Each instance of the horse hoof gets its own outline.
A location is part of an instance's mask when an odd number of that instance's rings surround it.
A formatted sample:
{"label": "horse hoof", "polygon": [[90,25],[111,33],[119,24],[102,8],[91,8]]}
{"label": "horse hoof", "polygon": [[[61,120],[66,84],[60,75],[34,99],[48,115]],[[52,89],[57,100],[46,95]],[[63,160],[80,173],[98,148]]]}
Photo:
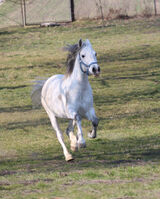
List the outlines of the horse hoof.
{"label": "horse hoof", "polygon": [[78,151],[78,147],[76,146],[71,146],[71,151],[74,152]]}
{"label": "horse hoof", "polygon": [[91,134],[89,131],[88,136],[88,137],[93,139],[96,138],[96,134],[95,134],[91,132]]}
{"label": "horse hoof", "polygon": [[71,154],[68,154],[65,158],[66,161],[68,162],[74,160],[74,159]]}
{"label": "horse hoof", "polygon": [[79,143],[78,146],[78,148],[86,148],[86,143]]}

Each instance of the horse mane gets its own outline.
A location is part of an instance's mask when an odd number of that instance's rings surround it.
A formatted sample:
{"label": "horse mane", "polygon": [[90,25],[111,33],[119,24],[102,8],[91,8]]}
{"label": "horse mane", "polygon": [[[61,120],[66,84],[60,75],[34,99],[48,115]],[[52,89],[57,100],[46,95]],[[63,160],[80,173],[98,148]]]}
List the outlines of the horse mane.
{"label": "horse mane", "polygon": [[64,50],[69,52],[67,57],[66,64],[67,68],[66,72],[67,76],[70,76],[72,73],[74,68],[76,57],[79,51],[82,49],[83,45],[81,47],[77,44],[72,44],[74,45],[66,45],[68,46],[64,47]]}

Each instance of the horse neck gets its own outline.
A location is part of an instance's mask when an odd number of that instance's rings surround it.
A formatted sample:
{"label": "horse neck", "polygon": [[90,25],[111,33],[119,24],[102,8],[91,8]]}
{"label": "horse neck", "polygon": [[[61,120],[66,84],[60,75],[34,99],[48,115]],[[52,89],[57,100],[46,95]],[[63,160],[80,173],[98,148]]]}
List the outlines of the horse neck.
{"label": "horse neck", "polygon": [[87,83],[88,81],[88,75],[85,73],[81,71],[80,67],[79,58],[79,54],[76,58],[74,68],[71,76],[73,76],[71,78],[75,81],[76,80],[78,82],[83,82],[83,84]]}

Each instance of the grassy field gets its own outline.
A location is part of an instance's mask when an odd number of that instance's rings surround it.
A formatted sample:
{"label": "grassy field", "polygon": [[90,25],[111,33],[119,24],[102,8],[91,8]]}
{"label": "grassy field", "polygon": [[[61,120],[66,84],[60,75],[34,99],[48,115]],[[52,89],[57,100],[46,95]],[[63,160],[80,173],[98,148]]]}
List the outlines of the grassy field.
{"label": "grassy field", "polygon": [[[0,29],[0,198],[7,199],[82,199],[158,199],[160,195],[160,83],[160,18],[151,18],[149,19],[137,19],[126,21],[110,21],[107,26],[102,28],[98,21],[80,21],[63,27],[47,28],[32,27],[26,28],[12,28]],[[87,148],[74,153],[74,162],[66,163],[63,156],[62,150],[53,131],[48,117],[43,109],[33,110],[30,97],[31,87],[31,82],[38,77],[47,77],[59,73],[65,73],[66,54],[62,51],[62,47],[69,43],[76,43],[79,38],[89,39],[98,54],[98,61],[102,71],[100,78],[89,77],[93,89],[95,108],[100,120],[97,139],[91,140],[87,137],[87,133],[90,129],[90,124],[87,120],[82,122]],[[67,125],[66,121],[59,121],[64,132]],[[69,148],[69,141],[66,135],[65,140]]]}

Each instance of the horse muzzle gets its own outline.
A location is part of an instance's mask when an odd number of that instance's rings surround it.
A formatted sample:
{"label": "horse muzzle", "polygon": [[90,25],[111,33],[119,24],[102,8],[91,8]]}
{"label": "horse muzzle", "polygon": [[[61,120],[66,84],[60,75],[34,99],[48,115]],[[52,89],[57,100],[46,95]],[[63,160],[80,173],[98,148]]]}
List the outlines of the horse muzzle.
{"label": "horse muzzle", "polygon": [[95,77],[98,77],[100,74],[100,68],[97,64],[97,66],[93,66],[92,68],[92,72]]}

